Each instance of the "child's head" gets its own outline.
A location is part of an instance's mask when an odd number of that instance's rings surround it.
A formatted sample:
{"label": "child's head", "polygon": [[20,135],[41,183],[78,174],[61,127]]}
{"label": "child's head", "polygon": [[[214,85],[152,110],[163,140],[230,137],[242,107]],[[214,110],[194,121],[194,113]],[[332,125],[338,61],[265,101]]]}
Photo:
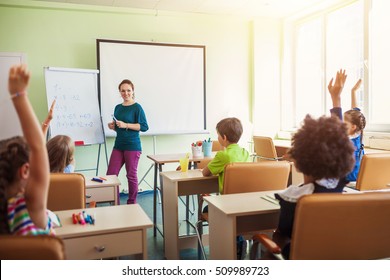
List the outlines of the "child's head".
{"label": "child's head", "polygon": [[292,147],[289,152],[290,157],[294,160],[297,169],[306,175],[311,177],[315,180],[321,179],[340,178],[344,177],[353,168],[354,162],[354,148],[346,132],[346,125],[335,117],[321,117],[315,120],[311,116],[307,115],[304,120],[303,126],[298,131],[292,138]]}
{"label": "child's head", "polygon": [[[21,177],[18,176],[20,168],[29,162],[29,158],[30,150],[24,138],[20,136],[0,141],[0,212],[0,233],[8,233],[9,231],[7,223],[7,199],[17,194],[18,192],[23,191],[25,184],[19,182]],[[26,178],[28,175],[28,167],[24,172]]]}
{"label": "child's head", "polygon": [[347,130],[349,135],[352,135],[356,133],[362,133],[366,125],[366,121],[365,117],[359,109],[352,109],[347,111],[344,114],[344,120],[347,126]]}
{"label": "child's head", "polygon": [[69,136],[65,135],[57,135],[49,140],[46,145],[48,153],[50,166],[50,173],[60,173],[64,172],[65,167],[69,165],[73,161],[74,151],[74,144],[72,140]]}
{"label": "child's head", "polygon": [[216,129],[218,133],[218,138],[221,137],[223,138],[226,137],[226,140],[230,143],[237,143],[240,139],[243,132],[243,128],[240,120],[236,118],[232,117],[234,118],[227,118],[223,119],[217,124]]}

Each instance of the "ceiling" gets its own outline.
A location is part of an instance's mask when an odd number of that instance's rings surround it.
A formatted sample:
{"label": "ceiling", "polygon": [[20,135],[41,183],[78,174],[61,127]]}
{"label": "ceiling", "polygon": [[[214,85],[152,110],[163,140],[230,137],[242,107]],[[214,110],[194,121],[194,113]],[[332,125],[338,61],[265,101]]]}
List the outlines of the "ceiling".
{"label": "ceiling", "polygon": [[220,15],[237,15],[255,17],[271,17],[282,18],[319,5],[328,5],[338,1],[332,0],[32,0],[35,1],[40,1],[89,5],[132,8],[155,10],[156,11],[167,11],[184,12]]}

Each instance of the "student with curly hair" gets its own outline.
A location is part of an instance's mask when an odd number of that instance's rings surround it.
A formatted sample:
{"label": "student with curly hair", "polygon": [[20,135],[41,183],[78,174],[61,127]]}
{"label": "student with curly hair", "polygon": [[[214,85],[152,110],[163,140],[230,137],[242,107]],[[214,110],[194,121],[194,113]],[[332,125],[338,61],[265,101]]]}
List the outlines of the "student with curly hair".
{"label": "student with curly hair", "polygon": [[0,234],[30,235],[45,234],[52,234],[52,224],[46,208],[49,185],[49,165],[47,151],[45,147],[45,140],[38,120],[32,108],[27,95],[27,90],[30,74],[24,65],[11,67],[9,75],[8,89],[21,124],[24,137],[14,137],[0,142]]}
{"label": "student with curly hair", "polygon": [[353,155],[354,149],[352,144],[347,135],[346,124],[342,123],[337,117],[322,117],[315,119],[308,115],[304,120],[303,125],[292,138],[292,146],[288,153],[290,158],[294,163],[296,167],[304,176],[304,183],[298,186],[292,185],[285,190],[274,195],[279,201],[281,210],[278,227],[273,237],[274,241],[283,249],[282,253],[286,259],[289,256],[290,242],[294,220],[295,210],[298,199],[304,195],[315,193],[341,192],[346,184],[345,176],[350,172],[354,164],[354,159]]}
{"label": "student with curly hair", "polygon": [[[360,168],[361,160],[364,154],[363,135],[363,131],[366,125],[366,120],[364,115],[361,111],[357,106],[356,93],[360,86],[362,81],[363,80],[359,79],[354,86],[351,91],[351,109],[344,113],[344,121],[346,124],[349,137],[353,144],[355,148],[354,157],[355,155],[355,164],[353,170],[345,177],[349,181],[356,181],[358,174]],[[333,77],[330,81],[328,85],[328,90],[331,96],[333,107],[331,110],[331,114],[335,115],[342,120],[343,118],[341,104],[341,93],[345,83],[347,76],[345,73],[345,70],[339,70],[336,75],[336,80],[334,85],[333,82]]]}

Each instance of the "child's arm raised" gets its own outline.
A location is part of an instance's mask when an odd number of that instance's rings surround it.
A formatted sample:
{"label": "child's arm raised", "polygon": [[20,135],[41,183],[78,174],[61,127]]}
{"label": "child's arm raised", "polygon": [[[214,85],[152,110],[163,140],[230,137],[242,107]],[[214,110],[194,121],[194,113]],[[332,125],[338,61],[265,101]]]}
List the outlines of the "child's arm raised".
{"label": "child's arm raised", "polygon": [[47,116],[45,120],[42,124],[42,130],[44,137],[46,137],[48,129],[49,126],[51,121],[53,118],[53,112],[56,101],[56,99],[54,99],[52,103]]}
{"label": "child's arm raised", "polygon": [[351,109],[357,108],[358,107],[357,104],[357,100],[356,93],[358,89],[359,89],[362,82],[362,81],[363,80],[359,79],[351,90]]}
{"label": "child's arm raised", "polygon": [[26,169],[20,170],[20,174],[21,180],[26,180],[27,184],[25,188],[25,195],[27,207],[32,220],[37,227],[45,228],[47,224],[46,208],[49,185],[49,168],[48,157],[43,134],[39,122],[27,97],[27,91],[30,75],[24,64],[19,66],[14,66],[10,69],[9,76],[8,88],[21,124],[24,136],[30,148],[30,159]]}
{"label": "child's arm raised", "polygon": [[330,81],[328,85],[328,90],[331,96],[333,107],[340,107],[341,109],[341,93],[343,89],[347,76],[345,73],[345,70],[340,69],[337,73],[335,82],[333,85],[333,77]]}

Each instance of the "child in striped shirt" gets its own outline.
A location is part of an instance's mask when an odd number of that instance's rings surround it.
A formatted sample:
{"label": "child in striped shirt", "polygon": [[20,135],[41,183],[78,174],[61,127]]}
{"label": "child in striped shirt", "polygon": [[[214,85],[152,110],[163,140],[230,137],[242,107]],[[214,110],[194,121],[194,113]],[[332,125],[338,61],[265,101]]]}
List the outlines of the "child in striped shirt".
{"label": "child in striped shirt", "polygon": [[[27,96],[27,88],[30,76],[25,65],[11,67],[9,75],[8,89],[14,106],[19,118],[23,133],[23,137],[18,136],[8,139],[0,141],[0,234],[30,235],[45,234],[53,234],[52,225],[46,208],[49,185],[49,166],[48,157],[43,134],[40,125]],[[5,121],[13,121],[17,123],[17,120],[2,120]]]}

